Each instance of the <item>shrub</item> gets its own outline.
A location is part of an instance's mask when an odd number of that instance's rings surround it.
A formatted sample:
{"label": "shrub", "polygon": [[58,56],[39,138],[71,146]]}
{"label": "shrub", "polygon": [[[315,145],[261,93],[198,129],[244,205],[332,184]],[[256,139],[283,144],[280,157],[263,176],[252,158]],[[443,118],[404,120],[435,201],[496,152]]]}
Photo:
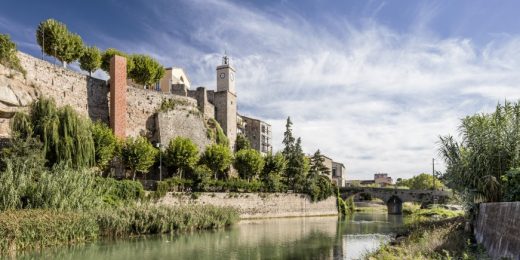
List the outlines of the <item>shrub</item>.
{"label": "shrub", "polygon": [[25,69],[21,66],[20,61],[17,55],[17,48],[15,43],[11,41],[9,35],[5,34],[0,34],[0,64],[1,64],[7,67],[18,71],[25,75],[26,73]]}
{"label": "shrub", "polygon": [[198,154],[199,152],[197,146],[188,138],[184,138],[179,136],[174,139],[171,139],[167,148],[163,159],[166,166],[174,168],[178,173],[182,179],[182,173],[193,170],[198,161]]}
{"label": "shrub", "polygon": [[118,141],[112,131],[110,127],[105,124],[101,122],[97,122],[91,125],[91,129],[95,150],[95,164],[101,168],[105,168],[115,156],[117,151]]}
{"label": "shrub", "polygon": [[96,181],[97,181],[97,186],[103,190],[103,201],[107,204],[111,206],[118,206],[138,201],[144,199],[145,195],[144,189],[142,185],[139,181],[125,180],[118,180],[111,178],[106,178],[98,177]]}
{"label": "shrub", "polygon": [[158,62],[154,59],[147,55],[143,55],[137,54],[139,55],[132,55],[132,58],[134,65],[133,69],[129,71],[129,77],[137,83],[142,85],[149,86],[157,82],[163,77],[165,72],[163,66]]}
{"label": "shrub", "polygon": [[282,176],[286,168],[287,162],[284,157],[282,153],[279,152],[273,155],[270,151],[265,158],[265,162],[263,170],[261,174],[261,180],[265,183],[267,191],[276,192],[281,191],[285,189],[285,186],[283,185]]}
{"label": "shrub", "polygon": [[127,61],[127,73],[128,75],[133,68],[134,68],[134,64],[131,56],[123,52],[116,49],[110,48],[105,50],[102,54],[101,59],[101,63],[100,68],[105,71],[105,72],[110,73],[110,61],[113,56],[116,55],[123,57],[125,57]]}
{"label": "shrub", "polygon": [[510,170],[500,178],[503,184],[503,191],[504,195],[503,197],[505,201],[520,201],[520,168],[515,168]]}
{"label": "shrub", "polygon": [[237,137],[235,144],[235,151],[237,152],[241,150],[250,149],[251,149],[251,145],[249,139],[243,134],[238,134]]}
{"label": "shrub", "polygon": [[65,68],[67,63],[73,62],[82,56],[84,49],[83,42],[80,36],[71,32],[67,29],[66,25],[53,19],[48,19],[41,22],[36,31],[36,36],[38,44],[40,45],[45,53],[56,58],[62,62]]}
{"label": "shrub", "polygon": [[101,63],[101,55],[100,51],[97,47],[93,46],[85,48],[83,55],[81,56],[79,60],[81,69],[86,71],[89,72],[89,75],[92,76],[92,72],[96,71],[100,67]]}
{"label": "shrub", "polygon": [[155,162],[156,156],[158,152],[153,146],[145,137],[140,136],[136,138],[128,138],[125,143],[122,149],[122,158],[125,165],[131,170],[133,175],[133,179],[135,180],[136,172],[146,173],[149,169]]}
{"label": "shrub", "polygon": [[96,239],[99,230],[96,219],[82,213],[60,212],[49,210],[22,210],[20,211],[8,211],[0,212],[0,253],[4,254],[24,250],[30,249],[34,250],[46,247],[72,243],[79,243]]}
{"label": "shrub", "polygon": [[253,149],[244,149],[246,150],[241,150],[236,153],[234,161],[234,166],[237,170],[241,178],[249,180],[253,179],[259,176],[263,169],[264,165],[264,161],[260,153]]}
{"label": "shrub", "polygon": [[198,163],[205,165],[210,169],[211,169],[217,180],[219,174],[226,178],[225,173],[231,164],[232,160],[232,156],[230,151],[227,146],[217,145],[213,145],[207,146]]}

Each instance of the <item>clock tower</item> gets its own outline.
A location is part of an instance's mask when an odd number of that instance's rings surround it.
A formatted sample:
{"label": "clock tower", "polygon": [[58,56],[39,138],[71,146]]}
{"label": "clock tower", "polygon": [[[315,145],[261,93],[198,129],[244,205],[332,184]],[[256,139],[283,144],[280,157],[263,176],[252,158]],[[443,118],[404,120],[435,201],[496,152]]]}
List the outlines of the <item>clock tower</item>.
{"label": "clock tower", "polygon": [[228,91],[234,94],[236,94],[235,89],[235,70],[229,63],[229,59],[226,55],[222,59],[222,65],[218,66],[216,70],[217,74],[217,91]]}

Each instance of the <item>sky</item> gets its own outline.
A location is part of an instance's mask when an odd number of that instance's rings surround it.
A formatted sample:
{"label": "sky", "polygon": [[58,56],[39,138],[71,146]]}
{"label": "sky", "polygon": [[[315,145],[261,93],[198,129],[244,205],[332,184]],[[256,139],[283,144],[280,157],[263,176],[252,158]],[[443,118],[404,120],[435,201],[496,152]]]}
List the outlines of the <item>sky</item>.
{"label": "sky", "polygon": [[[288,0],[249,1],[243,0],[157,0],[23,1],[3,0],[0,12],[0,33],[8,33],[23,51],[41,58],[41,51],[35,40],[35,29],[40,21],[51,18],[64,22],[70,30],[81,35],[85,43],[102,49],[115,48],[131,53],[143,53],[153,56],[166,67],[174,66],[185,68],[193,87],[204,86],[214,90],[216,83],[215,69],[226,51],[236,71],[238,106],[241,114],[260,118],[272,125],[274,150],[281,149],[286,117],[291,116],[295,135],[302,138],[304,151],[310,154],[317,150],[346,166],[348,179],[372,179],[375,172],[385,172],[394,178],[408,178],[423,172],[431,173],[432,158],[436,158],[436,169],[443,170],[442,158],[438,156],[438,137],[450,134],[457,136],[460,118],[477,113],[491,112],[498,103],[518,100],[520,96],[520,23],[518,17],[519,1],[451,0],[437,1],[403,0],[387,1],[365,0],[338,0],[334,1]],[[94,76],[106,78],[99,70]]]}

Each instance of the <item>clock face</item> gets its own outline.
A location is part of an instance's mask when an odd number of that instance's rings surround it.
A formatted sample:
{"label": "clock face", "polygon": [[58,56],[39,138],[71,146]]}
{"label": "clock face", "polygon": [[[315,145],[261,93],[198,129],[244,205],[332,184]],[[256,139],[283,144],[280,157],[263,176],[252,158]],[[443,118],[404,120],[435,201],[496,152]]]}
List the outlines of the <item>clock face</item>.
{"label": "clock face", "polygon": [[230,80],[233,81],[234,81],[234,73],[230,73]]}
{"label": "clock face", "polygon": [[220,73],[220,75],[219,75],[221,79],[224,79],[225,77],[225,73]]}

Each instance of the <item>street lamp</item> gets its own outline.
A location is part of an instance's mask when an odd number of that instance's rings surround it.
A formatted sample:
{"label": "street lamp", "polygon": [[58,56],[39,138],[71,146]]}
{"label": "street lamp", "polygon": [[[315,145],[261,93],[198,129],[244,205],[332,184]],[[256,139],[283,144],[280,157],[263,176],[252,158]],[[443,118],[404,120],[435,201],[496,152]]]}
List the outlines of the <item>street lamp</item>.
{"label": "street lamp", "polygon": [[160,164],[159,168],[160,172],[160,181],[162,181],[162,145],[159,141],[156,145],[156,146],[159,150],[160,158]]}

